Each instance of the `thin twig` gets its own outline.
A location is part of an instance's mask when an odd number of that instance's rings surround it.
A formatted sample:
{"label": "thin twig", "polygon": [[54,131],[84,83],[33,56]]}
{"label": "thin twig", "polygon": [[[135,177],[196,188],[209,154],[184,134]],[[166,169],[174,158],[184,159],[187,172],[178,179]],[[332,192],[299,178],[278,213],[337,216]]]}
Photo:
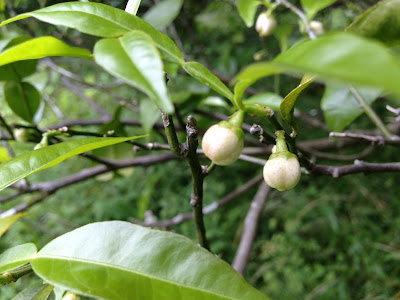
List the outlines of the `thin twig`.
{"label": "thin twig", "polygon": [[400,144],[400,138],[394,139],[387,139],[381,136],[375,136],[359,133],[354,133],[346,132],[342,133],[336,132],[331,132],[329,136],[332,137],[338,137],[343,138],[343,137],[347,138],[351,138],[364,140],[373,143],[371,144],[376,144],[380,146],[387,144]]}
{"label": "thin twig", "polygon": [[249,210],[246,216],[244,223],[243,233],[241,239],[236,255],[232,264],[233,268],[237,270],[239,273],[244,274],[250,255],[251,250],[255,237],[258,226],[258,221],[260,216],[262,212],[263,207],[266,200],[270,191],[270,187],[264,182],[262,182],[252,202]]}

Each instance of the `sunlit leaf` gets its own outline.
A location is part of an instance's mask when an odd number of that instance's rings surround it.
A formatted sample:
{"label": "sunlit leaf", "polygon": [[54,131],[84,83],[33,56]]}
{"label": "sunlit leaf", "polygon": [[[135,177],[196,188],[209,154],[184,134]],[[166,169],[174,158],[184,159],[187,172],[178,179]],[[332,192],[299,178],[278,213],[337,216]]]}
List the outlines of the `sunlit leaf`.
{"label": "sunlit leaf", "polygon": [[254,25],[255,14],[259,5],[261,4],[261,1],[257,0],[239,0],[238,4],[237,5],[238,11],[241,17],[245,23],[247,27],[250,27]]}
{"label": "sunlit leaf", "polygon": [[319,11],[329,6],[337,1],[338,0],[300,0],[301,3],[306,12],[307,17],[308,19],[312,19]]}
{"label": "sunlit leaf", "polygon": [[155,28],[159,30],[163,29],[172,23],[178,15],[180,11],[183,4],[183,0],[162,0],[153,6],[143,15],[143,19]]}
{"label": "sunlit leaf", "polygon": [[35,244],[31,243],[27,243],[25,244],[19,245],[9,249],[0,254],[0,273],[2,273],[23,265],[29,262],[32,256],[37,253],[37,249]]}
{"label": "sunlit leaf", "polygon": [[22,217],[27,215],[27,213],[19,213],[11,216],[0,218],[0,237],[8,230],[13,223]]}

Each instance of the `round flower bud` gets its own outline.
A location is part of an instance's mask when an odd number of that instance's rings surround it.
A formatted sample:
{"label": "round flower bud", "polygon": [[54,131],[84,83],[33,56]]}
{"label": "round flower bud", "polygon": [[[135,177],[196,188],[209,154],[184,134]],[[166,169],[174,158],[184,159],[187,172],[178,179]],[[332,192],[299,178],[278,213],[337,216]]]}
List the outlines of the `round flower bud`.
{"label": "round flower bud", "polygon": [[16,141],[20,142],[24,142],[28,141],[28,133],[26,129],[24,128],[16,128],[13,130],[13,134]]}
{"label": "round flower bud", "polygon": [[234,126],[228,122],[224,121],[212,126],[207,130],[203,137],[202,142],[202,148],[205,154],[213,163],[217,165],[226,166],[231,164],[238,159],[243,149],[244,145],[244,136],[243,131],[239,128]]}
{"label": "round flower bud", "polygon": [[276,20],[270,15],[264,12],[259,15],[256,22],[255,27],[256,31],[258,32],[260,37],[262,37],[270,35],[274,30],[277,24]]}
{"label": "round flower bud", "polygon": [[286,145],[284,131],[278,131],[277,136],[275,149],[272,150],[273,154],[272,153],[264,167],[263,172],[264,179],[269,186],[277,189],[280,191],[288,190],[296,186],[299,180],[301,175],[301,171],[299,162],[296,155],[289,152]]}
{"label": "round flower bud", "polygon": [[319,21],[316,21],[314,20],[310,22],[310,26],[311,28],[317,36],[320,35],[322,35],[324,32],[323,24]]}
{"label": "round flower bud", "polygon": [[81,298],[75,294],[71,292],[67,292],[63,297],[62,300],[80,300]]}

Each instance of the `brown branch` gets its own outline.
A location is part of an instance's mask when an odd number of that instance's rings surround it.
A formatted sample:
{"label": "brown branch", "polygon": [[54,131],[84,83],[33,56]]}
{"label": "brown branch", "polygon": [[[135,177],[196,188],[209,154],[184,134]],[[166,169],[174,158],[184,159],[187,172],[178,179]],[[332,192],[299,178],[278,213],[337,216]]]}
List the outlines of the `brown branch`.
{"label": "brown branch", "polygon": [[237,270],[239,273],[244,274],[250,255],[251,250],[255,237],[258,226],[258,221],[262,211],[265,202],[271,189],[265,182],[262,182],[252,202],[249,210],[246,216],[244,223],[243,233],[241,239],[236,255],[232,264],[233,268]]}
{"label": "brown branch", "polygon": [[342,133],[338,132],[332,132],[328,135],[331,137],[347,138],[351,138],[359,140],[363,140],[373,143],[371,144],[376,144],[380,146],[382,146],[386,144],[395,144],[399,145],[400,143],[400,139],[397,135],[392,137],[394,138],[388,139],[382,136],[369,135],[361,133],[356,133],[346,132]]}

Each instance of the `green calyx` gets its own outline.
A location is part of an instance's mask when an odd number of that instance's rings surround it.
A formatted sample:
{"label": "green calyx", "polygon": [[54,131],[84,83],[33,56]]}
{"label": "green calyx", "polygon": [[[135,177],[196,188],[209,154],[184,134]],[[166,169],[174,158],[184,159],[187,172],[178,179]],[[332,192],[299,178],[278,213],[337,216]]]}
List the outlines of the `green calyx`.
{"label": "green calyx", "polygon": [[243,123],[245,112],[241,110],[239,110],[233,114],[229,121],[222,121],[217,124],[220,126],[225,127],[230,129],[235,132],[236,136],[237,134],[238,139],[242,139],[244,138],[244,134],[242,129],[241,127]]}
{"label": "green calyx", "polygon": [[275,153],[271,154],[269,158],[270,159],[272,159],[278,157],[285,157],[287,160],[293,157],[297,159],[298,159],[296,155],[290,152],[287,147],[285,139],[285,132],[282,130],[276,132],[276,149]]}

